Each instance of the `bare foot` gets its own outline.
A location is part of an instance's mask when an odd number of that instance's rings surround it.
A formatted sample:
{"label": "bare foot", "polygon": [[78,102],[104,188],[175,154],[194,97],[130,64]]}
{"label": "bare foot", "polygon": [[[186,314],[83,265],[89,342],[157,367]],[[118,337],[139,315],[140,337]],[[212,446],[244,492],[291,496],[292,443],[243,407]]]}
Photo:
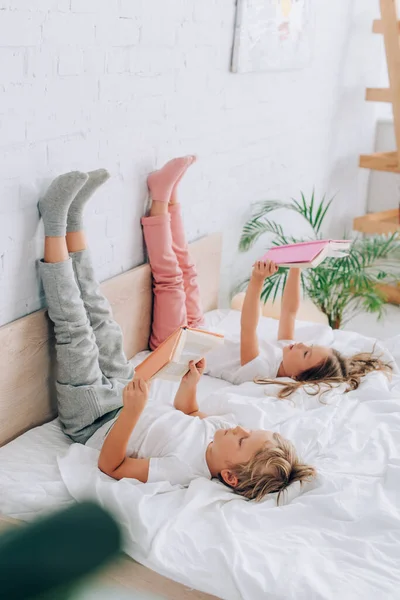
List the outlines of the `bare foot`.
{"label": "bare foot", "polygon": [[155,171],[148,176],[147,183],[153,201],[168,203],[171,197],[172,192],[175,185],[183,175],[192,161],[192,156],[187,156],[185,157],[175,158],[167,163],[159,170]]}

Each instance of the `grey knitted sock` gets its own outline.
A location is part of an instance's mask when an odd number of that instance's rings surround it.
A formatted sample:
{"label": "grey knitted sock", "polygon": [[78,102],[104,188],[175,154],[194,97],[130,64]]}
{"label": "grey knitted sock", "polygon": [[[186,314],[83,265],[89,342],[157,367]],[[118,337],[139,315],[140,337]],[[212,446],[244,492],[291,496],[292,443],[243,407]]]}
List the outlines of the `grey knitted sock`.
{"label": "grey knitted sock", "polygon": [[65,236],[66,232],[67,217],[69,208],[72,201],[88,179],[88,174],[76,171],[61,175],[54,180],[50,185],[44,197],[39,200],[38,207],[44,223],[45,233],[46,236],[57,237]]}
{"label": "grey knitted sock", "polygon": [[105,169],[100,169],[88,173],[88,179],[71,204],[69,209],[67,221],[67,232],[75,232],[83,229],[83,212],[86,204],[97,189],[110,178],[109,172]]}

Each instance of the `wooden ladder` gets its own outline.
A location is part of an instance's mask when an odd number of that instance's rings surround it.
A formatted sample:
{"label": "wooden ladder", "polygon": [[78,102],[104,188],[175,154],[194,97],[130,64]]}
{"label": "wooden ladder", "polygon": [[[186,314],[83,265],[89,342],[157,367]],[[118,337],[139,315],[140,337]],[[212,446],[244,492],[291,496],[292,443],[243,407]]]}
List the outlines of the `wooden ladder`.
{"label": "wooden ladder", "polygon": [[400,173],[400,24],[397,14],[396,0],[380,0],[381,20],[375,20],[373,24],[373,32],[377,34],[383,34],[389,79],[389,88],[368,88],[366,91],[366,100],[378,102],[387,102],[392,104],[395,135],[397,150],[392,152],[385,152],[366,155],[361,155],[359,163],[360,167],[374,170]]}

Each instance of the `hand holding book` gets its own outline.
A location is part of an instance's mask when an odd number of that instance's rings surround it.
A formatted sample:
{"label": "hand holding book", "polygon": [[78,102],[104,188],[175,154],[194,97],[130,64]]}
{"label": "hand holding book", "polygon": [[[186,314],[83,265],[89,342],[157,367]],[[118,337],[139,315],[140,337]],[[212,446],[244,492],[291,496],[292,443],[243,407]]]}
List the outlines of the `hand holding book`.
{"label": "hand holding book", "polygon": [[189,371],[183,376],[182,381],[183,384],[192,386],[196,386],[205,370],[206,364],[205,358],[201,358],[197,363],[194,361],[190,361],[189,366]]}
{"label": "hand holding book", "polygon": [[256,262],[253,266],[252,277],[257,280],[262,281],[269,277],[278,271],[277,265],[271,260],[261,260]]}
{"label": "hand holding book", "polygon": [[181,327],[174,332],[151,354],[135,369],[135,377],[150,381],[154,378],[158,378],[173,381],[179,381],[188,373],[190,361],[196,365],[203,359],[204,355],[224,343],[224,336],[213,332],[185,327]]}
{"label": "hand holding book", "polygon": [[149,388],[144,380],[135,378],[127,384],[127,385],[123,390],[123,400],[124,408],[127,413],[132,413],[136,414],[139,410],[140,413],[144,408],[148,400],[149,392]]}

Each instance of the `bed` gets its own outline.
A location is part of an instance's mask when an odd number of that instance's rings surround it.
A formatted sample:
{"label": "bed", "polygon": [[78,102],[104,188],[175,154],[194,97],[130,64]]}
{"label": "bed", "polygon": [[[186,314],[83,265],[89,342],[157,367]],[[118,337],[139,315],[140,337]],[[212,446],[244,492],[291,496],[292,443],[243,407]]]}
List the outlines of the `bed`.
{"label": "bed", "polygon": [[[1,379],[0,400],[1,441],[17,438],[0,448],[0,513],[25,521],[80,499],[96,499],[119,519],[125,535],[125,552],[143,566],[128,561],[111,575],[129,587],[139,578],[149,588],[167,598],[209,598],[208,594],[228,600],[272,598],[276,599],[397,598],[400,581],[400,374],[400,335],[376,347],[394,366],[395,373],[391,381],[378,372],[368,376],[357,391],[345,395],[341,387],[325,395],[322,402],[300,390],[289,402],[275,399],[276,389],[248,383],[236,387],[205,376],[200,389],[201,409],[216,414],[235,413],[244,426],[272,428],[293,440],[303,458],[317,466],[319,477],[302,488],[296,484],[289,489],[280,508],[273,494],[258,504],[243,500],[217,481],[196,480],[186,489],[164,483],[143,485],[131,480],[114,481],[97,471],[97,451],[70,443],[60,431],[46,380],[52,369],[49,347],[51,340],[44,313],[24,318],[42,320],[42,331],[19,321],[0,329],[0,348],[16,357]],[[127,354],[132,357],[145,348],[148,333],[151,293],[148,267],[141,267],[105,285],[117,317],[127,335]],[[197,258],[209,326],[232,337],[239,336],[240,312],[217,310],[219,235],[200,240],[193,249]],[[322,323],[296,323],[296,340],[332,345],[346,354],[372,349],[377,341],[351,332],[333,331]],[[171,401],[173,383],[157,383],[151,391],[160,402]],[[262,318],[259,333],[269,339],[277,335],[277,320]],[[33,377],[39,361],[46,370],[42,379]],[[32,384],[39,379],[43,383],[41,391],[32,392]],[[21,338],[21,332],[29,332],[29,339]],[[130,320],[127,331],[125,317]]]}

